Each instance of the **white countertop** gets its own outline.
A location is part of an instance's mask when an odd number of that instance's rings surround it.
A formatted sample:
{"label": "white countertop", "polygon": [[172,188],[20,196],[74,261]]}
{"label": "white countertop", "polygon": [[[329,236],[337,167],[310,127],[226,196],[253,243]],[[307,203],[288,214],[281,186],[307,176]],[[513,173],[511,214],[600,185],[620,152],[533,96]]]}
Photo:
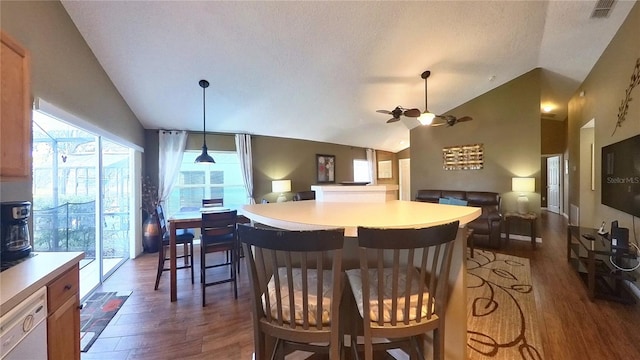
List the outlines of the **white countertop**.
{"label": "white countertop", "polygon": [[76,265],[84,256],[84,252],[41,252],[28,259],[0,273],[0,316],[3,315],[38,289],[45,286],[57,277]]}
{"label": "white countertop", "polygon": [[332,228],[345,228],[345,236],[357,236],[357,226],[388,228],[419,227],[428,227],[460,220],[460,227],[476,218],[482,213],[480,208],[472,207],[436,204],[421,202],[395,200],[379,203],[338,203],[307,200],[305,201],[245,205],[243,209],[244,215],[255,221],[272,226],[293,230],[308,230]]}

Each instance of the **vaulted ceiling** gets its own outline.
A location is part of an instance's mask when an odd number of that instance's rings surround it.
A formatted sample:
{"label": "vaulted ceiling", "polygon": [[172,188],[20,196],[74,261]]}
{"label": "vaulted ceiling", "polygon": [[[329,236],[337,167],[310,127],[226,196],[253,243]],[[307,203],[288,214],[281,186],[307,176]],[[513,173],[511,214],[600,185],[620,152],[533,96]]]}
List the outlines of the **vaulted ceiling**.
{"label": "vaulted ceiling", "polygon": [[64,7],[112,81],[145,128],[182,129],[201,132],[203,122],[202,88],[197,84],[201,78],[212,83],[206,91],[206,130],[210,132],[235,132],[304,139],[395,151],[409,147],[409,129],[419,124],[413,118],[386,125],[389,116],[375,112],[400,106],[425,110],[423,70],[430,70],[428,99],[429,111],[444,113],[537,67],[545,69],[541,105],[550,104],[557,118],[565,118],[567,101],[587,75],[628,14],[635,1],[616,1],[606,17],[592,18],[597,1],[383,1],[379,2],[307,1],[63,1]]}

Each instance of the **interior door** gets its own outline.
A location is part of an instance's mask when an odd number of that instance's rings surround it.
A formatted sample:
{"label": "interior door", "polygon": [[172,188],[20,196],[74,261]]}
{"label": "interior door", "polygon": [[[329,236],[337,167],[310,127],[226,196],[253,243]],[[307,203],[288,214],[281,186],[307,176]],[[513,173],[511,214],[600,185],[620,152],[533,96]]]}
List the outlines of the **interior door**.
{"label": "interior door", "polygon": [[410,158],[404,159],[399,159],[399,199],[409,201],[411,200],[410,175]]}
{"label": "interior door", "polygon": [[556,213],[560,213],[560,157],[558,156],[547,157],[547,210]]}

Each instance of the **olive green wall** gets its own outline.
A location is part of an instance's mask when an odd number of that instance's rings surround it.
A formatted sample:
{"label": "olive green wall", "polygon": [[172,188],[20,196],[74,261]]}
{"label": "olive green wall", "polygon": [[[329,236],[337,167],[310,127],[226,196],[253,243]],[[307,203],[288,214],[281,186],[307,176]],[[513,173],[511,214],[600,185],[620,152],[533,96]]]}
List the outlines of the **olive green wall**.
{"label": "olive green wall", "polygon": [[[334,155],[336,159],[335,177],[336,183],[353,180],[353,159],[366,159],[365,149],[363,148],[303,140],[263,136],[252,136],[252,145],[254,180],[254,197],[259,203],[263,198],[274,203],[279,194],[271,192],[271,180],[289,179],[292,183],[291,193],[285,194],[288,200],[292,199],[293,192],[309,190],[311,185],[316,184],[316,154]],[[158,130],[145,130],[147,146],[145,153],[147,159],[145,172],[153,181],[157,183],[158,169]],[[235,136],[231,134],[207,134],[207,147],[212,151],[235,151]],[[203,137],[201,133],[190,133],[187,143],[187,150],[201,150]]]}
{"label": "olive green wall", "polygon": [[[603,220],[608,224],[613,220],[618,220],[620,226],[630,228],[631,234],[640,233],[639,224],[633,232],[633,216],[616,210],[600,203],[601,188],[600,176],[601,172],[601,147],[626,139],[640,133],[640,90],[638,86],[631,93],[633,99],[629,104],[626,120],[613,134],[618,116],[618,109],[629,86],[634,67],[640,56],[640,43],[637,38],[640,31],[640,3],[636,3],[625,21],[583,83],[569,102],[568,135],[569,183],[569,202],[580,207],[580,226],[599,227]],[[596,119],[593,134],[595,150],[595,173],[596,185],[593,191],[586,185],[590,183],[589,159],[584,158],[587,153],[580,139],[585,135],[581,128],[592,119]],[[579,95],[582,91],[584,96]]]}
{"label": "olive green wall", "polygon": [[[33,97],[42,99],[97,126],[110,133],[144,148],[144,133],[141,125],[98,62],[59,1],[0,1],[0,23],[2,30],[11,36],[29,51],[31,56],[31,87]],[[32,199],[31,180],[24,182],[2,182],[0,188],[0,200],[5,201]]]}
{"label": "olive green wall", "polygon": [[541,153],[549,155],[554,154],[562,154],[566,151],[567,122],[566,120],[560,121],[555,120],[541,119]]}
{"label": "olive green wall", "polygon": [[[516,194],[511,191],[511,177],[536,177],[536,194],[529,194],[530,210],[540,212],[540,160],[541,156],[540,89],[540,69],[535,69],[450,111],[451,115],[462,116],[467,115],[473,117],[473,121],[457,124],[453,126],[427,127],[419,126],[410,131],[411,151],[411,190],[414,197],[418,189],[437,189],[487,191],[502,193],[503,198],[503,209],[507,211],[516,209]],[[442,151],[443,147],[468,144],[484,144],[484,168],[479,170],[443,170]]]}

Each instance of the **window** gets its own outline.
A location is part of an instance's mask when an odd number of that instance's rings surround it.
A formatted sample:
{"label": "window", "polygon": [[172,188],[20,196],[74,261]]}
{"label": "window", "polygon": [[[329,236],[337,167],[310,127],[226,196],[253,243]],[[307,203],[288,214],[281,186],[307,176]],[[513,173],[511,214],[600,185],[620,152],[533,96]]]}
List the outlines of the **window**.
{"label": "window", "polygon": [[199,209],[202,205],[202,199],[209,198],[222,198],[226,207],[236,209],[248,203],[239,160],[236,152],[215,152],[209,151],[210,155],[215,159],[216,163],[205,165],[195,163],[195,159],[201,151],[185,151],[182,162],[179,175],[168,199],[164,207],[167,214],[172,214],[178,212],[182,209]]}
{"label": "window", "polygon": [[353,181],[356,182],[371,182],[369,167],[369,163],[367,160],[363,160],[355,159],[353,162],[353,170],[354,168]]}

